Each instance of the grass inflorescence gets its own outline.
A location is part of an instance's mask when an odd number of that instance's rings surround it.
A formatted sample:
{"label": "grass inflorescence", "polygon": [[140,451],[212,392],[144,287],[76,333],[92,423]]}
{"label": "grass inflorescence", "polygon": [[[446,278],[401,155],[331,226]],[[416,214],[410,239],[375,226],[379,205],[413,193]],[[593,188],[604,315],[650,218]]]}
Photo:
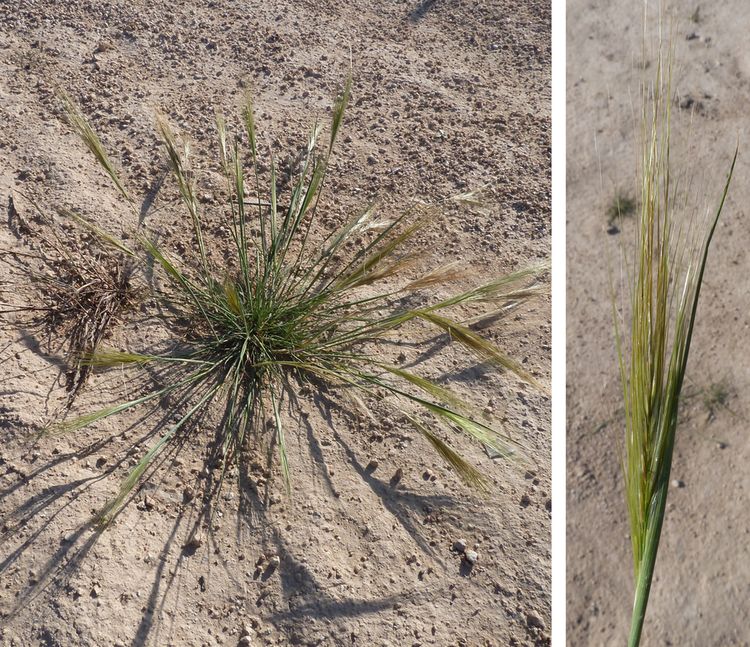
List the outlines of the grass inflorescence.
{"label": "grass inflorescence", "polygon": [[642,146],[640,165],[640,218],[633,264],[628,274],[630,328],[626,336],[617,325],[617,344],[625,413],[625,441],[623,463],[635,576],[635,598],[628,645],[636,647],[640,642],[664,516],[678,419],[678,406],[686,370],[701,288],[709,250],[725,201],[737,156],[736,150],[718,207],[705,221],[679,219],[684,210],[692,207],[678,182],[671,158],[671,128],[673,51],[664,51],[660,41],[654,82],[643,89]]}
{"label": "grass inflorescence", "polygon": [[[481,361],[514,374],[520,381],[544,389],[524,367],[476,332],[471,323],[455,318],[456,307],[473,303],[491,318],[545,290],[538,280],[547,270],[546,264],[526,268],[441,300],[431,296],[433,289],[463,276],[453,263],[408,279],[405,270],[418,263],[417,255],[408,251],[408,242],[437,216],[442,205],[418,204],[393,220],[380,219],[374,206],[363,209],[342,227],[321,240],[314,223],[331,155],[351,91],[348,82],[335,102],[330,130],[325,141],[319,124],[314,125],[301,155],[301,170],[282,201],[275,165],[271,160],[269,190],[262,200],[259,148],[252,103],[248,100],[242,112],[244,136],[229,136],[225,118],[217,117],[219,163],[226,181],[225,217],[232,240],[228,260],[214,261],[205,222],[185,147],[162,117],[157,125],[192,231],[194,259],[173,259],[144,228],[136,231],[131,245],[77,216],[79,220],[120,253],[161,270],[164,281],[151,283],[160,301],[170,305],[163,310],[171,340],[168,350],[131,352],[100,350],[89,355],[86,362],[95,367],[131,366],[158,371],[166,377],[144,394],[55,425],[58,431],[78,429],[133,408],[169,399],[177,415],[124,480],[119,492],[100,513],[103,522],[112,518],[167,445],[213,410],[219,419],[217,439],[224,468],[238,457],[247,437],[262,438],[270,428],[287,490],[290,476],[286,437],[297,430],[285,428],[282,404],[295,401],[303,391],[326,389],[372,395],[389,394],[397,415],[424,437],[468,485],[483,488],[487,479],[446,441],[447,429],[459,430],[505,457],[523,456],[523,445],[474,413],[474,406],[445,386],[389,361],[386,349],[398,342],[397,331],[418,322],[448,335]],[[124,198],[132,204],[131,198],[93,129],[71,100],[63,97],[69,120]],[[423,307],[408,307],[409,295],[419,294]],[[468,194],[451,198],[451,202],[471,202],[476,196]]]}

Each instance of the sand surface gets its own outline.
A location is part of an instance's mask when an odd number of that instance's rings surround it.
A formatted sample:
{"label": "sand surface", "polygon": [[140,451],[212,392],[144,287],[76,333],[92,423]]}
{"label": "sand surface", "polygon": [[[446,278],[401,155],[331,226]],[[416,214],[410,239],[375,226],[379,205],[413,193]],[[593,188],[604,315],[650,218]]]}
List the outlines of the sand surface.
{"label": "sand surface", "polygon": [[[197,551],[182,549],[198,520],[198,502],[184,493],[203,489],[210,423],[167,461],[105,533],[95,533],[85,524],[153,440],[129,428],[136,415],[109,420],[82,432],[32,441],[39,428],[59,414],[66,396],[55,345],[10,316],[0,330],[0,644],[10,646],[237,645],[246,632],[251,645],[549,645],[550,603],[550,399],[510,377],[479,369],[443,338],[440,352],[423,359],[421,346],[405,346],[406,361],[420,360],[426,374],[443,379],[501,420],[529,446],[537,466],[530,470],[492,459],[468,440],[456,438],[455,445],[492,478],[491,494],[483,500],[468,491],[421,439],[385,418],[305,404],[302,418],[287,420],[293,494],[284,498],[281,478],[267,478],[263,454],[249,467],[256,487],[249,493],[231,476]],[[548,1],[307,2],[99,2],[63,1],[0,3],[0,237],[2,302],[35,301],[29,281],[42,238],[64,231],[56,208],[72,207],[115,234],[132,227],[132,215],[63,119],[54,92],[65,88],[90,118],[134,194],[145,200],[144,221],[178,257],[191,242],[173,179],[158,183],[166,164],[154,132],[154,113],[160,110],[192,144],[196,168],[207,172],[198,189],[210,208],[215,110],[237,122],[243,93],[252,87],[262,148],[272,146],[282,165],[293,168],[290,152],[301,143],[314,117],[327,121],[332,98],[352,63],[354,84],[325,199],[323,224],[332,228],[376,196],[386,213],[397,213],[417,199],[434,200],[490,183],[492,194],[483,208],[448,212],[414,242],[433,265],[459,260],[475,272],[458,289],[550,256],[550,11]],[[548,385],[550,345],[549,297],[543,297],[484,332]],[[126,390],[127,374],[94,374],[73,408],[85,412]],[[109,344],[134,349],[166,338],[158,323],[137,329],[115,322]],[[480,561],[470,570],[450,547],[461,537],[477,549]],[[398,469],[403,475],[398,485],[390,484]],[[34,217],[33,200],[45,216]],[[7,207],[12,195],[18,217]]]}
{"label": "sand surface", "polygon": [[[746,283],[750,234],[747,224],[748,164],[747,107],[750,96],[750,59],[745,44],[750,7],[740,0],[710,4],[690,2],[675,2],[677,59],[675,86],[681,111],[675,122],[676,167],[693,170],[697,206],[716,206],[738,137],[741,150],[734,181],[710,257],[690,357],[671,478],[683,485],[671,489],[642,645],[749,645],[746,615],[750,579],[748,493],[750,443],[747,430],[749,372],[746,357],[749,321]],[[629,624],[633,590],[629,533],[617,443],[622,434],[621,396],[616,366],[607,266],[618,276],[620,251],[632,249],[634,222],[623,223],[620,233],[608,233],[607,210],[618,190],[635,197],[635,126],[642,64],[640,3],[568,1],[567,223],[568,257],[567,349],[568,462],[567,553],[568,643],[577,646],[624,645]],[[716,402],[717,395],[725,395],[725,407]]]}

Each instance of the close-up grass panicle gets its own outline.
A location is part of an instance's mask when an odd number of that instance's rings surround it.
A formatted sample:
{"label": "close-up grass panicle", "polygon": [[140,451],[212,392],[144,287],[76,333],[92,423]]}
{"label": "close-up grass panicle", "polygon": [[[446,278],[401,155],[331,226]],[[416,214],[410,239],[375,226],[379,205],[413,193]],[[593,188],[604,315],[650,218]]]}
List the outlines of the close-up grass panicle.
{"label": "close-up grass panicle", "polygon": [[626,276],[629,301],[629,331],[624,335],[615,311],[616,339],[625,415],[625,436],[623,465],[635,578],[635,596],[628,646],[636,647],[640,642],[665,511],[678,418],[678,405],[687,365],[700,292],[711,242],[725,202],[737,156],[735,152],[717,209],[706,220],[695,214],[700,206],[690,203],[696,196],[683,194],[689,184],[679,182],[670,157],[674,99],[672,38],[666,44],[660,32],[653,82],[642,88],[642,146],[639,167],[640,191],[640,220],[637,227],[635,256]]}

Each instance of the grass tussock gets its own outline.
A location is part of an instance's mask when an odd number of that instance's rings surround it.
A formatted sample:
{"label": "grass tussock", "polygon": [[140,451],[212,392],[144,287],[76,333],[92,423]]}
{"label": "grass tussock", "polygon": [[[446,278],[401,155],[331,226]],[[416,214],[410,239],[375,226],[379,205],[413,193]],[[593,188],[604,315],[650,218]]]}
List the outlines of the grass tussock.
{"label": "grass tussock", "polygon": [[[226,185],[226,202],[207,214],[196,196],[196,182],[189,163],[187,148],[164,118],[157,125],[192,236],[193,258],[174,258],[145,228],[132,233],[133,246],[83,220],[102,242],[144,267],[154,265],[161,277],[151,285],[161,309],[170,339],[167,350],[127,352],[99,349],[85,357],[90,367],[129,367],[160,372],[159,384],[140,396],[54,425],[56,431],[73,431],[136,407],[168,400],[173,403],[173,418],[122,483],[120,491],[101,512],[101,521],[110,520],[167,446],[211,413],[218,420],[216,441],[220,449],[222,469],[236,461],[247,438],[266,440],[277,447],[278,463],[288,490],[291,481],[286,439],[297,430],[285,427],[282,410],[303,394],[324,390],[376,397],[389,396],[396,416],[414,428],[469,486],[484,488],[487,479],[452,447],[451,432],[461,432],[508,458],[524,457],[524,446],[493,423],[479,421],[473,404],[435,381],[396,365],[389,358],[402,337],[417,338],[424,327],[446,334],[478,359],[537,388],[544,388],[524,367],[461,320],[461,307],[470,304],[493,317],[545,291],[540,281],[548,266],[531,266],[443,299],[434,297],[435,289],[465,276],[453,263],[415,275],[411,268],[422,263],[409,244],[417,233],[434,221],[443,205],[418,204],[392,220],[381,219],[373,205],[362,210],[336,231],[324,236],[316,226],[316,215],[327,176],[328,166],[350,93],[348,82],[336,101],[328,135],[315,123],[300,154],[301,166],[288,195],[280,196],[277,170],[272,159],[266,191],[262,190],[259,143],[251,101],[242,108],[243,135],[230,136],[225,118],[217,117],[218,160]],[[63,98],[69,120],[123,197],[132,205],[131,198],[96,134],[71,100]],[[231,233],[230,255],[213,254],[206,224],[220,218]],[[450,201],[469,203],[478,196],[467,193]],[[410,306],[417,297],[422,306]]]}
{"label": "grass tussock", "polygon": [[624,471],[635,577],[635,599],[628,645],[634,647],[639,644],[651,585],[669,488],[672,458],[678,420],[678,406],[686,370],[701,288],[710,246],[724,205],[737,156],[736,150],[717,208],[704,219],[690,216],[691,196],[683,195],[671,158],[671,125],[673,52],[660,42],[653,83],[643,88],[642,153],[640,161],[640,217],[634,261],[628,273],[630,327],[625,335],[617,325],[617,344],[625,413]]}

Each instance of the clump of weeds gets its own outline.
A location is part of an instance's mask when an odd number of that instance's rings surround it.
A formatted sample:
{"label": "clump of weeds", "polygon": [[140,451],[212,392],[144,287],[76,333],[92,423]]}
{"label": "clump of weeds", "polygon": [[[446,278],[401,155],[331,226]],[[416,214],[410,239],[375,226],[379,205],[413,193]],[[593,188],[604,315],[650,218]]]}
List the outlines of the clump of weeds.
{"label": "clump of weeds", "polygon": [[1,310],[4,315],[14,314],[17,324],[43,342],[44,352],[61,359],[67,395],[66,408],[70,407],[88,379],[93,367],[84,359],[97,352],[101,344],[111,334],[114,324],[135,301],[135,294],[131,283],[132,265],[122,253],[101,243],[99,239],[84,231],[77,230],[68,219],[71,214],[61,209],[62,224],[47,217],[38,203],[29,196],[24,196],[33,214],[32,218],[22,217],[11,195],[8,202],[8,223],[24,248],[4,251],[1,257],[30,279],[27,285],[8,290]]}

